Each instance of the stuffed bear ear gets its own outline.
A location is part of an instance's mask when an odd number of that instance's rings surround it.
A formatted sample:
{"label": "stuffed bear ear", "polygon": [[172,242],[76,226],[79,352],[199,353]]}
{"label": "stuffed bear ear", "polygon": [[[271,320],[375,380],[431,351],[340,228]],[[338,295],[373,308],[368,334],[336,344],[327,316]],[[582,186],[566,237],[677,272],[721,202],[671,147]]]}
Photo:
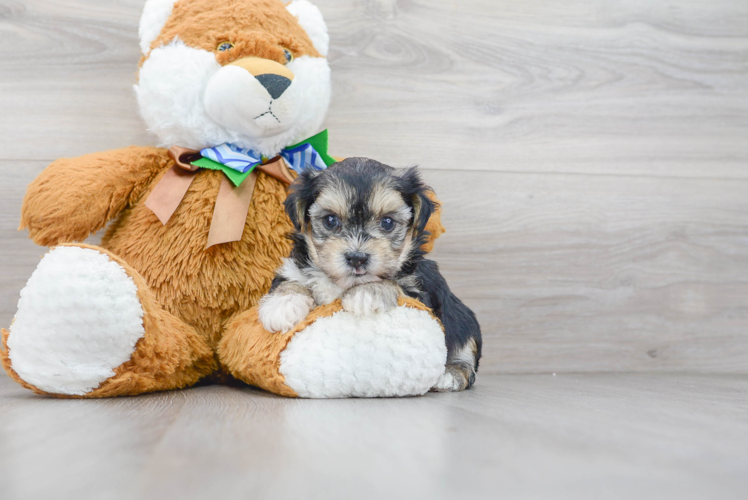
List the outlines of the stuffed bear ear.
{"label": "stuffed bear ear", "polygon": [[153,41],[158,37],[167,21],[171,15],[173,7],[177,0],[146,0],[139,26],[140,47],[144,56],[150,53],[150,47]]}
{"label": "stuffed bear ear", "polygon": [[329,37],[326,24],[320,10],[308,0],[295,0],[286,6],[287,10],[298,19],[299,23],[309,36],[315,48],[323,57],[327,57],[329,46]]}

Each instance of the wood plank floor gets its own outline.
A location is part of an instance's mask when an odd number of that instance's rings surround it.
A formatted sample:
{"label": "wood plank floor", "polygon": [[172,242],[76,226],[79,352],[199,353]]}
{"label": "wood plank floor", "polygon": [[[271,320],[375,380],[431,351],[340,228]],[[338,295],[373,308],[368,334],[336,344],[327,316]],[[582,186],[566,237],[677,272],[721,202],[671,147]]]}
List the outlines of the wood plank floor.
{"label": "wood plank floor", "polygon": [[456,394],[430,394],[421,398],[373,400],[290,400],[249,388],[207,387],[138,397],[95,401],[55,400],[36,396],[0,375],[0,468],[3,472],[3,500],[74,499],[252,498],[357,499],[555,498],[562,499],[745,499],[748,494],[748,376],[731,375],[603,374],[499,375],[481,377],[473,390]]}

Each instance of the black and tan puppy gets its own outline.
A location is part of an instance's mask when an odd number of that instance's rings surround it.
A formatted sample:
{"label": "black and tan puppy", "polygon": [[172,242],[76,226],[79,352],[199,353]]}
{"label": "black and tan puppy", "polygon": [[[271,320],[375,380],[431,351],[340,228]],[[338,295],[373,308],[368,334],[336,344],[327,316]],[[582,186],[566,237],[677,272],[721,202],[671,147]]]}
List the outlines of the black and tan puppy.
{"label": "black and tan puppy", "polygon": [[416,298],[432,309],[445,328],[448,357],[445,372],[432,391],[459,391],[469,388],[474,382],[481,353],[481,331],[475,316],[450,290],[435,262],[425,259],[420,248],[426,234],[424,228],[435,207],[426,194],[431,190],[422,181],[416,168],[397,170],[373,160],[361,158],[349,158],[322,171],[307,170],[293,183],[286,204],[286,210],[295,226],[293,252],[277,272],[269,294],[261,302],[259,315],[264,327],[270,331],[287,331],[303,320],[314,307],[342,298],[343,309],[359,315],[373,314],[396,308],[401,293]]}

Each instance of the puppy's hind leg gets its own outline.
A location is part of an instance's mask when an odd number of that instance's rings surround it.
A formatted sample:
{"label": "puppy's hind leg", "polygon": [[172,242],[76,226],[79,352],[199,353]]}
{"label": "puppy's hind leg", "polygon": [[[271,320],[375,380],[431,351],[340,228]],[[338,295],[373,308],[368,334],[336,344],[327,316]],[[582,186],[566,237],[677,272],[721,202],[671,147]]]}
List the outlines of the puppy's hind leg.
{"label": "puppy's hind leg", "polygon": [[444,328],[447,351],[447,361],[444,373],[431,390],[440,392],[451,391],[461,391],[469,388],[474,384],[482,351],[482,339],[480,326],[474,313],[451,292],[446,281],[440,273],[437,265],[432,261],[423,258],[418,264],[413,274],[420,286],[414,289],[408,288],[410,294],[428,305],[441,321]]}
{"label": "puppy's hind leg", "polygon": [[[448,354],[445,372],[431,390],[442,392],[449,391],[460,391],[468,389],[474,384],[482,351],[482,339],[480,326],[474,313],[458,298],[451,292],[446,282],[439,272],[435,264],[425,260],[422,273],[424,285],[431,295],[432,306],[436,315],[440,318],[444,327]],[[430,270],[428,264],[433,264]]]}
{"label": "puppy's hind leg", "polygon": [[435,392],[445,392],[462,391],[470,388],[475,382],[477,362],[477,346],[475,341],[472,337],[463,346],[448,354],[447,365],[446,363],[445,371],[431,390]]}

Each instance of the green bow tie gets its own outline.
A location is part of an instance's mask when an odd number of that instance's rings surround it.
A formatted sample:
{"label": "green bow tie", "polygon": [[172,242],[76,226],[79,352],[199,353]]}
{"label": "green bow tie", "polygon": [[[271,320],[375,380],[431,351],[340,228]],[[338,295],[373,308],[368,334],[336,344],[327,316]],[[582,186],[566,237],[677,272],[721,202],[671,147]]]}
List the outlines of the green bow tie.
{"label": "green bow tie", "polygon": [[[268,162],[268,158],[256,153],[250,149],[242,149],[230,144],[225,144],[212,148],[205,148],[200,153],[203,157],[191,162],[192,165],[213,170],[221,170],[235,186],[239,186],[251,173],[257,166]],[[279,154],[286,162],[290,169],[300,173],[307,168],[321,170],[336,162],[328,153],[328,131],[324,130],[318,134],[298,143],[283,149]]]}

